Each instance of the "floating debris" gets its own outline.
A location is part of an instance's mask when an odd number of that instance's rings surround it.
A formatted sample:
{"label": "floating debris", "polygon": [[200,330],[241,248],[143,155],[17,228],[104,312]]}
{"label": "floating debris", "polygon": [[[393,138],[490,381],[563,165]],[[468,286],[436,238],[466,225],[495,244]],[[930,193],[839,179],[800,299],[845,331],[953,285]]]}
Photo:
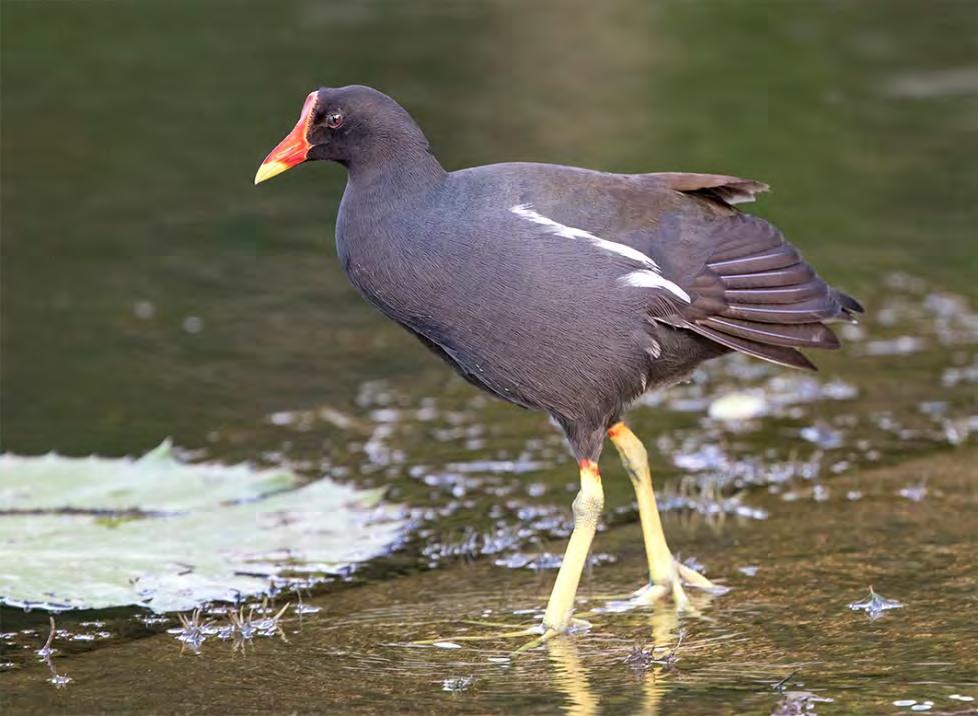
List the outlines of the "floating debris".
{"label": "floating debris", "polygon": [[267,637],[278,636],[284,640],[285,636],[280,624],[281,618],[292,604],[288,603],[271,616],[255,618],[256,613],[263,615],[269,612],[267,601],[260,606],[252,606],[246,614],[244,605],[236,609],[223,609],[213,612],[226,618],[228,622],[221,624],[213,620],[202,621],[202,609],[196,608],[189,617],[183,614],[177,614],[182,626],[166,630],[196,654],[200,654],[203,643],[210,637],[233,641],[235,650],[242,647],[256,637]]}
{"label": "floating debris", "polygon": [[945,369],[942,375],[941,382],[944,387],[954,387],[963,383],[974,383],[978,382],[978,361],[977,361],[968,366],[962,367],[952,367]]}
{"label": "floating debris", "polygon": [[73,678],[65,674],[53,673],[47,680],[47,682],[52,684],[59,689],[64,687],[73,682]]}
{"label": "floating debris", "polygon": [[673,456],[673,462],[678,467],[693,472],[698,472],[708,470],[717,470],[730,468],[731,459],[721,447],[711,444],[706,444],[691,452],[682,452]]}
{"label": "floating debris", "polygon": [[765,415],[768,411],[768,406],[762,395],[754,392],[738,392],[728,394],[713,401],[708,408],[708,414],[711,419],[727,422],[733,422],[751,420]]}
{"label": "floating debris", "polygon": [[917,485],[905,487],[898,490],[898,495],[914,502],[922,502],[927,496],[927,487],[922,483]]}
{"label": "floating debris", "polygon": [[781,699],[772,711],[772,716],[797,716],[814,713],[815,704],[820,703],[833,703],[834,699],[827,697],[821,697],[811,692],[805,691],[784,691]]}
{"label": "floating debris", "polygon": [[266,419],[270,424],[281,427],[291,427],[300,431],[310,431],[319,424],[328,424],[342,430],[354,430],[367,433],[368,427],[355,418],[348,415],[330,406],[321,406],[310,410],[281,411],[270,414]]}
{"label": "floating debris", "polygon": [[293,585],[292,590],[296,595],[297,599],[297,603],[293,611],[298,615],[314,614],[321,611],[321,607],[305,604],[302,599],[302,592],[301,585]]}
{"label": "floating debris", "polygon": [[[227,610],[228,624],[219,628],[217,636],[225,640],[229,639],[241,642],[253,640],[256,636],[261,637],[279,636],[285,638],[280,625],[280,619],[291,605],[287,604],[271,617],[255,619],[255,610],[253,606],[246,616],[242,605],[237,611]],[[266,607],[261,610],[265,611]]]}
{"label": "floating debris", "polygon": [[35,652],[36,654],[44,660],[49,660],[50,658],[56,651],[52,646],[56,633],[56,627],[54,617],[49,617],[50,629],[47,639],[43,647]]}
{"label": "floating debris", "polygon": [[661,646],[653,644],[649,646],[635,646],[623,660],[632,670],[638,674],[644,673],[654,666],[661,666],[668,670],[674,669],[679,659],[678,653],[686,634],[684,629],[680,629],[677,636],[675,645],[671,647]]}
{"label": "floating debris", "polygon": [[894,706],[903,707],[909,707],[911,711],[919,712],[932,710],[934,702],[930,700],[919,702],[914,699],[899,699],[892,702]]}
{"label": "floating debris", "polygon": [[434,647],[444,649],[460,649],[463,647],[461,645],[454,642],[444,641],[437,642],[433,642],[431,645]]}
{"label": "floating debris", "polygon": [[738,571],[747,576],[753,577],[757,574],[759,570],[759,566],[753,565],[749,565],[747,566],[739,567]]}
{"label": "floating debris", "polygon": [[964,702],[973,702],[975,699],[975,697],[964,695],[956,694],[952,694],[948,696],[949,699]]}
{"label": "floating debris", "polygon": [[823,423],[819,423],[815,425],[806,427],[800,431],[800,435],[803,439],[816,445],[822,449],[827,450],[837,448],[843,444],[843,438],[840,432]]}
{"label": "floating debris", "polygon": [[182,614],[177,614],[182,627],[168,629],[168,633],[174,634],[177,640],[192,650],[195,654],[199,654],[202,645],[208,636],[218,634],[218,629],[212,626],[213,621],[201,622],[201,608],[196,608],[189,618]]}
{"label": "floating debris", "polygon": [[461,677],[457,677],[444,679],[442,683],[442,690],[448,692],[455,693],[459,693],[466,690],[474,683],[475,679],[473,676],[465,676]]}
{"label": "floating debris", "polygon": [[655,658],[653,654],[654,646],[648,647],[635,646],[624,659],[624,663],[631,667],[634,672],[643,673],[649,670],[655,663]]}
{"label": "floating debris", "polygon": [[445,466],[448,470],[463,473],[518,474],[537,471],[550,467],[550,463],[540,461],[522,460],[477,460],[469,462],[450,463]]}
{"label": "floating debris", "polygon": [[868,598],[861,601],[852,602],[848,606],[850,610],[857,611],[865,611],[872,622],[880,617],[884,611],[900,608],[902,608],[906,605],[896,600],[888,599],[878,594],[870,586]]}
{"label": "floating debris", "polygon": [[[524,568],[536,571],[559,569],[562,562],[562,555],[546,552],[535,554],[516,552],[494,560],[493,565],[514,569]],[[607,563],[614,563],[618,559],[613,555],[602,553],[598,553],[590,556],[587,561],[588,566],[596,566]]]}
{"label": "floating debris", "polygon": [[63,688],[73,681],[72,677],[58,672],[51,657],[56,651],[52,646],[54,640],[57,633],[54,617],[49,617],[50,631],[44,646],[36,652],[50,669],[51,675],[46,681],[58,689]]}

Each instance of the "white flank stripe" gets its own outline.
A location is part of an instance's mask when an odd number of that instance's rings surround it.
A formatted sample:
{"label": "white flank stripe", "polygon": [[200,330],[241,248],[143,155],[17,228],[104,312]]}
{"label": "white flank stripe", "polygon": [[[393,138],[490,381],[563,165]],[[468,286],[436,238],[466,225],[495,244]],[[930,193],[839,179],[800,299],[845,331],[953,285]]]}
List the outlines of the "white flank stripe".
{"label": "white flank stripe", "polygon": [[529,203],[511,207],[511,213],[550,229],[550,233],[567,238],[584,239],[607,251],[619,254],[654,269],[658,269],[657,264],[648,256],[632,248],[619,243],[603,239],[585,230],[564,225],[536,212]]}
{"label": "white flank stripe", "polygon": [[638,270],[621,277],[618,280],[619,285],[626,286],[644,288],[661,288],[670,292],[687,303],[691,302],[690,296],[684,290],[674,283],[666,279],[656,271],[650,270]]}
{"label": "white flank stripe", "polygon": [[520,217],[545,227],[554,235],[574,239],[584,239],[599,248],[625,257],[641,264],[645,268],[629,273],[619,279],[619,285],[644,288],[663,288],[689,304],[690,296],[676,284],[664,278],[658,265],[652,258],[631,247],[599,237],[585,230],[562,224],[535,211],[530,204],[520,204],[511,207],[510,211]]}

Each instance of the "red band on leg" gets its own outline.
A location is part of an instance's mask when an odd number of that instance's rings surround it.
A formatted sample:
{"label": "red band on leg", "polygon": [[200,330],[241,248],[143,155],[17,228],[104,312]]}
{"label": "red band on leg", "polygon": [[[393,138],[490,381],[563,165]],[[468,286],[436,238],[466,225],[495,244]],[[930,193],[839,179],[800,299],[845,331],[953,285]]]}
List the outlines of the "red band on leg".
{"label": "red band on leg", "polygon": [[607,432],[608,436],[613,440],[619,436],[623,431],[627,430],[627,428],[623,422],[618,422],[609,428]]}
{"label": "red band on leg", "polygon": [[599,475],[599,471],[597,463],[588,459],[584,459],[579,461],[579,467],[582,472],[586,472],[595,475]]}

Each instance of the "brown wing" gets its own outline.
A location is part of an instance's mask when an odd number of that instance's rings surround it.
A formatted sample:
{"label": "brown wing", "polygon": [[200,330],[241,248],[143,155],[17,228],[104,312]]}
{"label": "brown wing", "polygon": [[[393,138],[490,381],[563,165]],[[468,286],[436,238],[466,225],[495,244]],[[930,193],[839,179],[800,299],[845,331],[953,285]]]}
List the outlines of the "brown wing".
{"label": "brown wing", "polygon": [[863,310],[859,302],[827,285],[772,225],[757,217],[737,213],[715,218],[699,226],[701,245],[712,247],[705,264],[685,287],[693,300],[679,310],[680,321],[671,321],[730,348],[771,361],[795,367],[814,369],[814,365],[799,352],[799,348],[835,349],[840,345],[836,336],[824,321],[853,320],[853,314]]}

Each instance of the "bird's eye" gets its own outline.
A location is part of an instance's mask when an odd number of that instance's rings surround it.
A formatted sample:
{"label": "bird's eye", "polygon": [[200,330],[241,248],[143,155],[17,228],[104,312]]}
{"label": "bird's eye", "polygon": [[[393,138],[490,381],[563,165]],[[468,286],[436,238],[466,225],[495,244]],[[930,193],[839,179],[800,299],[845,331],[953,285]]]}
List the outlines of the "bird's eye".
{"label": "bird's eye", "polygon": [[343,122],[343,115],[337,112],[329,112],[326,117],[326,125],[330,128],[334,129],[340,127]]}

